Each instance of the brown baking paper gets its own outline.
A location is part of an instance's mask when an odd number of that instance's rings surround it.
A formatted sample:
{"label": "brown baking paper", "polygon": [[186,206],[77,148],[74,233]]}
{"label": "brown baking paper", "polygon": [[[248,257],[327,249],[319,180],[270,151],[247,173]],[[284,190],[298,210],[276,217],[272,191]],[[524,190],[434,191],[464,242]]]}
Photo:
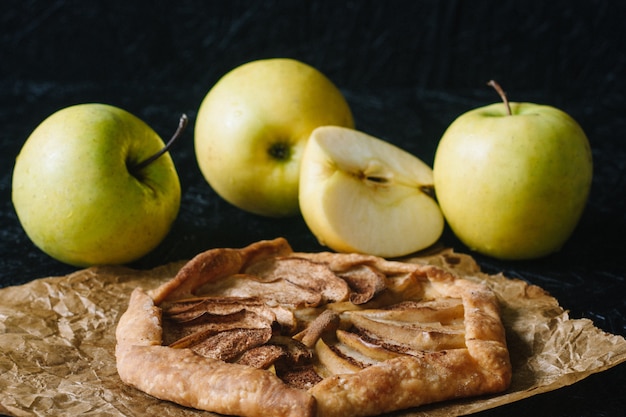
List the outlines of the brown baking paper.
{"label": "brown baking paper", "polygon": [[[103,416],[207,416],[216,414],[193,410],[153,398],[122,383],[117,374],[114,352],[116,323],[126,309],[130,292],[136,287],[153,288],[174,276],[183,263],[174,263],[148,271],[139,271],[121,267],[99,267],[82,270],[66,276],[40,279],[24,285],[0,289],[0,413],[16,416],[66,415]],[[431,263],[455,270],[469,278],[484,281],[494,289],[500,300],[513,368],[513,379],[510,388],[500,395],[445,402],[393,414],[399,416],[452,416],[469,414],[519,400],[577,382],[591,374],[605,370],[626,360],[626,340],[620,336],[608,334],[593,326],[591,320],[572,320],[554,298],[538,287],[502,276],[482,274],[471,257],[446,250],[432,255],[414,258],[409,261]]]}

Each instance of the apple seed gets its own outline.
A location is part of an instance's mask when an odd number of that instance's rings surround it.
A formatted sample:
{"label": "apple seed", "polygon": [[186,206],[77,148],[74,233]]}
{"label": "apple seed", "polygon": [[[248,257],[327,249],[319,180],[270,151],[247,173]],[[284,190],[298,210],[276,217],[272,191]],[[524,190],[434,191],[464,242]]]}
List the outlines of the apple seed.
{"label": "apple seed", "polygon": [[434,185],[423,185],[419,187],[420,191],[421,191],[428,196],[434,200],[437,201],[436,196]]}
{"label": "apple seed", "polygon": [[376,183],[383,184],[388,182],[388,179],[383,177],[369,176],[368,176],[364,178],[368,181]]}

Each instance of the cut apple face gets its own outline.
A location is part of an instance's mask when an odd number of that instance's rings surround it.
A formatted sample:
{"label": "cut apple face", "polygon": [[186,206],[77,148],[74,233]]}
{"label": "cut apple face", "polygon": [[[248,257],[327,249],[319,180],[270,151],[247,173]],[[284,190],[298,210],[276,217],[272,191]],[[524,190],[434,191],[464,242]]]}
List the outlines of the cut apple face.
{"label": "cut apple face", "polygon": [[312,232],[322,244],[338,252],[356,252],[385,257],[396,257],[406,255],[428,247],[437,241],[443,232],[444,222],[443,214],[433,196],[433,173],[431,167],[413,155],[387,142],[353,129],[334,126],[322,126],[312,132],[303,156],[300,175],[299,204],[305,221]]}

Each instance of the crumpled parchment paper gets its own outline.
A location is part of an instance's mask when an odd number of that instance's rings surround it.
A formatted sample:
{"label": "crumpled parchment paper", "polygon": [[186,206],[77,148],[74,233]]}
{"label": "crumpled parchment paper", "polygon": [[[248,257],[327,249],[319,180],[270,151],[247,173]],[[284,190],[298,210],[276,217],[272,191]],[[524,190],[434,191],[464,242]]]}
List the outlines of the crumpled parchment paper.
{"label": "crumpled parchment paper", "polygon": [[[44,278],[19,286],[0,289],[0,413],[16,416],[66,415],[103,416],[206,416],[215,414],[189,409],[153,398],[122,383],[117,374],[114,352],[116,323],[126,309],[130,292],[136,287],[153,288],[174,276],[183,262],[169,264],[149,271],[141,271],[120,267],[97,267],[85,269],[63,277]],[[500,300],[513,369],[513,379],[509,390],[499,395],[445,402],[405,411],[396,415],[410,417],[454,416],[474,413],[562,387],[626,361],[626,340],[620,336],[608,334],[595,327],[591,320],[571,320],[555,299],[540,288],[519,280],[513,280],[500,275],[483,275],[471,257],[446,250],[434,254],[411,259],[406,261],[432,263],[455,271],[469,278],[487,282],[496,292]]]}

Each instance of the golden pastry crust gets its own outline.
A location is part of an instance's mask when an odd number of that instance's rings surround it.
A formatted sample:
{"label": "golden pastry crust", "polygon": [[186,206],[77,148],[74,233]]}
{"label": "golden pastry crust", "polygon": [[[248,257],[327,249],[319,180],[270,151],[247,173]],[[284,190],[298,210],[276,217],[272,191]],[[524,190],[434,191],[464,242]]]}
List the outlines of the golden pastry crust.
{"label": "golden pastry crust", "polygon": [[127,312],[121,317],[116,332],[117,341],[116,350],[117,367],[119,375],[124,382],[158,398],[171,401],[189,407],[231,415],[263,417],[268,415],[268,410],[273,410],[273,415],[289,417],[306,417],[315,415],[315,402],[312,396],[305,391],[290,388],[274,375],[269,372],[243,365],[232,364],[198,355],[188,349],[175,349],[161,345],[161,319],[159,309],[155,307],[152,299],[142,289],[138,288],[133,291]]}
{"label": "golden pastry crust", "polygon": [[507,388],[512,376],[505,336],[495,295],[486,285],[457,276],[436,266],[391,261],[367,255],[323,253],[314,254],[293,252],[285,239],[256,242],[244,249],[215,249],[200,254],[185,265],[173,279],[153,290],[134,289],[128,309],[121,317],[116,332],[117,341],[116,352],[118,372],[123,381],[153,396],[189,407],[231,415],[254,416],[276,416],[326,417],[369,416],[445,400],[499,392]]}

